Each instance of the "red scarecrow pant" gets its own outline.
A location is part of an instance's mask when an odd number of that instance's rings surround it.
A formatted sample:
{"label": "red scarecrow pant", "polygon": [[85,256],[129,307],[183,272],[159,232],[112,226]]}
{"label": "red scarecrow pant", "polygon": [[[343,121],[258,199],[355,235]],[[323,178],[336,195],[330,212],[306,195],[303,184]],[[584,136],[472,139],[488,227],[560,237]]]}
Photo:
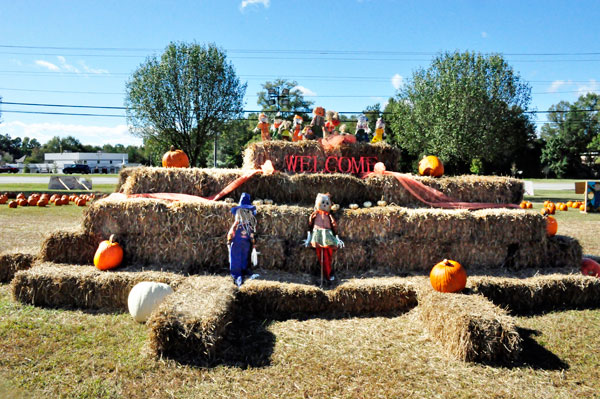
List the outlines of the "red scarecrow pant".
{"label": "red scarecrow pant", "polygon": [[315,248],[316,250],[317,257],[321,266],[323,270],[323,273],[326,279],[329,280],[331,275],[331,264],[334,248],[335,247],[322,247],[317,245]]}

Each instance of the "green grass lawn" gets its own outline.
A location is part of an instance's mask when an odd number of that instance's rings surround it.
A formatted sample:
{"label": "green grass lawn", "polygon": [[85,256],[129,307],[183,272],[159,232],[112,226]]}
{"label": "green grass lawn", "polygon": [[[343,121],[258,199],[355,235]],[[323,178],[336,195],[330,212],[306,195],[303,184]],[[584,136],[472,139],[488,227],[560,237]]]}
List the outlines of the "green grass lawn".
{"label": "green grass lawn", "polygon": [[[29,183],[19,183],[17,184],[0,184],[0,192],[46,192],[50,193],[57,192],[69,192],[69,190],[49,190],[47,184]],[[110,193],[114,192],[116,185],[114,184],[93,184],[91,192],[97,192]],[[80,190],[70,190],[76,192],[84,192],[86,191]]]}

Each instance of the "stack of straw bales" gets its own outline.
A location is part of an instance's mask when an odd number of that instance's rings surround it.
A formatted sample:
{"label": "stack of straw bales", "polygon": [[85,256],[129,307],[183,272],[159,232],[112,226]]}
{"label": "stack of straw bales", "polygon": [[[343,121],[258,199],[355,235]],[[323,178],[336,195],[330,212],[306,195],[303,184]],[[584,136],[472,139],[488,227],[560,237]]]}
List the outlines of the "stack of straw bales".
{"label": "stack of straw bales", "polygon": [[[427,271],[436,263],[445,258],[455,259],[472,271],[483,268],[506,266],[512,268],[537,267],[572,266],[578,264],[582,252],[576,241],[560,237],[546,238],[545,221],[541,215],[521,210],[493,209],[475,211],[430,209],[426,208],[414,209],[388,206],[354,210],[345,209],[337,214],[340,237],[346,242],[346,248],[337,251],[334,259],[336,269],[350,271],[386,270],[394,273],[412,271]],[[89,241],[94,244],[114,233],[125,251],[126,264],[157,265],[174,268],[184,273],[218,272],[228,269],[228,260],[225,236],[233,220],[230,210],[233,205],[224,203],[172,202],[149,199],[115,199],[107,198],[93,203],[86,211],[83,227],[94,238]],[[303,247],[302,242],[306,237],[308,217],[312,211],[310,207],[262,205],[258,207],[258,241],[260,268],[294,272],[316,272],[317,262],[313,249]]]}
{"label": "stack of straw bales", "polygon": [[179,287],[175,293],[169,296],[150,317],[147,324],[150,329],[150,348],[155,355],[179,358],[212,359],[218,352],[218,345],[222,341],[226,328],[232,321],[237,288],[228,277],[194,276],[186,279]]}
{"label": "stack of straw bales", "polygon": [[1,253],[0,254],[0,283],[7,283],[11,281],[16,273],[21,270],[27,270],[37,261],[37,255],[26,253],[22,253],[19,251],[6,251]]}
{"label": "stack of straw bales", "polygon": [[287,170],[286,165],[286,158],[290,156],[306,156],[317,157],[317,170],[324,170],[327,157],[331,156],[355,158],[358,159],[362,157],[376,157],[378,162],[383,162],[388,170],[396,170],[401,156],[400,150],[385,143],[370,144],[368,143],[357,143],[349,145],[343,145],[331,151],[326,151],[321,144],[316,141],[305,141],[292,143],[281,141],[269,141],[252,143],[244,150],[244,156],[243,169],[258,169],[266,160],[270,160],[276,170],[281,171]]}
{"label": "stack of straw bales", "polygon": [[600,307],[600,279],[579,274],[566,275],[562,274],[553,274],[549,275],[540,275],[523,279],[517,278],[478,276],[469,279],[469,284],[473,291],[486,297],[497,305],[508,309],[515,314],[524,314],[537,313],[561,309]]}
{"label": "stack of straw bales", "polygon": [[[247,192],[255,199],[271,199],[278,204],[293,204],[312,205],[318,193],[330,192],[334,202],[345,206],[351,203],[375,202],[381,199],[399,205],[417,207],[424,206],[403,188],[393,176],[378,176],[362,179],[346,174],[330,174],[318,173],[289,175],[284,173],[277,173],[267,176],[261,174],[255,175],[228,196],[237,201],[242,192]],[[158,193],[160,192],[181,193],[206,197],[216,194],[247,171],[236,169],[161,168],[147,167],[125,169],[121,174],[117,191],[127,194]],[[524,191],[522,181],[506,177],[478,176],[445,177],[438,179],[415,176],[410,176],[426,185],[438,189],[456,200],[470,202],[517,203],[521,201]]]}
{"label": "stack of straw bales", "polygon": [[421,320],[433,339],[441,344],[449,355],[462,361],[492,363],[504,363],[513,361],[517,359],[522,349],[521,345],[522,341],[512,317],[508,315],[506,311],[494,305],[482,295],[474,295],[439,293],[424,284],[418,289],[419,315]]}
{"label": "stack of straw bales", "polygon": [[102,272],[92,266],[73,266],[46,262],[27,270],[17,272],[11,283],[11,287],[13,298],[20,302],[37,306],[88,309],[99,309],[111,311],[122,311],[127,310],[127,300],[129,292],[134,285],[142,281],[153,281],[167,283],[175,288],[185,277],[176,274],[157,272],[146,272],[121,270],[117,272]]}
{"label": "stack of straw bales", "polygon": [[102,240],[93,234],[82,230],[76,231],[56,231],[49,234],[45,237],[40,250],[39,256],[42,261],[48,261],[57,263],[74,264],[92,264],[95,252],[99,244]]}

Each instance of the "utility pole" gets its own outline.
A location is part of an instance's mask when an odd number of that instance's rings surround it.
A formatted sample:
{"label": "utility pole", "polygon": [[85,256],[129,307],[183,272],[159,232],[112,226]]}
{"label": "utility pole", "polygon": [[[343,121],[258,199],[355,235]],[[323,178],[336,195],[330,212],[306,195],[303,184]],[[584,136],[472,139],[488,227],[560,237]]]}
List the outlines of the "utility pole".
{"label": "utility pole", "polygon": [[214,136],[214,149],[213,164],[214,168],[217,168],[217,162],[218,144],[218,134],[217,132],[213,132]]}
{"label": "utility pole", "polygon": [[268,89],[268,99],[269,97],[268,104],[271,105],[276,105],[278,113],[280,111],[282,106],[289,106],[289,88],[281,88],[278,86],[274,87]]}

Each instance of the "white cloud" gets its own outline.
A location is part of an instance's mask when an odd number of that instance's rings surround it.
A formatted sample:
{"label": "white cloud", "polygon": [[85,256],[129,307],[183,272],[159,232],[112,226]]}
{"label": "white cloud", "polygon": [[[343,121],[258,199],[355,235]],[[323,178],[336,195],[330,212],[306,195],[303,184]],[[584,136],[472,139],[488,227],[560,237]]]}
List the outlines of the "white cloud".
{"label": "white cloud", "polygon": [[258,5],[262,4],[267,9],[270,5],[270,0],[243,0],[240,5],[240,10],[242,10],[242,11],[247,7],[251,5]]}
{"label": "white cloud", "polygon": [[80,73],[80,70],[72,65],[66,62],[66,61],[65,57],[61,56],[57,56],[57,58],[59,61],[61,66],[61,70],[68,72]]}
{"label": "white cloud", "polygon": [[589,84],[583,85],[579,85],[577,89],[577,91],[580,96],[589,93],[596,93],[600,92],[600,86],[599,82],[594,79],[590,79]]}
{"label": "white cloud", "polygon": [[484,31],[481,32],[481,36],[482,38],[486,38],[488,37],[488,33]]}
{"label": "white cloud", "polygon": [[52,71],[60,71],[60,68],[54,64],[43,60],[36,60],[35,63],[37,65],[48,69]]}
{"label": "white cloud", "polygon": [[549,89],[548,88],[548,92],[552,92],[551,93],[555,92],[561,87],[567,84],[568,84],[568,82],[563,80],[556,80],[554,81],[553,81]]}
{"label": "white cloud", "polygon": [[110,72],[109,71],[105,69],[93,68],[90,67],[82,60],[78,62],[86,73],[95,74],[107,74]]}
{"label": "white cloud", "polygon": [[311,90],[303,86],[299,85],[291,89],[300,91],[303,96],[316,96],[317,94]]}
{"label": "white cloud", "polygon": [[399,74],[395,74],[391,79],[392,86],[397,90],[403,85],[403,77]]}
{"label": "white cloud", "polygon": [[23,137],[36,138],[41,144],[45,143],[55,136],[63,137],[72,136],[76,138],[84,145],[97,145],[101,146],[105,144],[142,145],[142,139],[132,136],[129,132],[129,127],[124,124],[109,126],[82,125],[58,123],[26,123],[19,121],[3,122],[3,130],[12,137]]}

